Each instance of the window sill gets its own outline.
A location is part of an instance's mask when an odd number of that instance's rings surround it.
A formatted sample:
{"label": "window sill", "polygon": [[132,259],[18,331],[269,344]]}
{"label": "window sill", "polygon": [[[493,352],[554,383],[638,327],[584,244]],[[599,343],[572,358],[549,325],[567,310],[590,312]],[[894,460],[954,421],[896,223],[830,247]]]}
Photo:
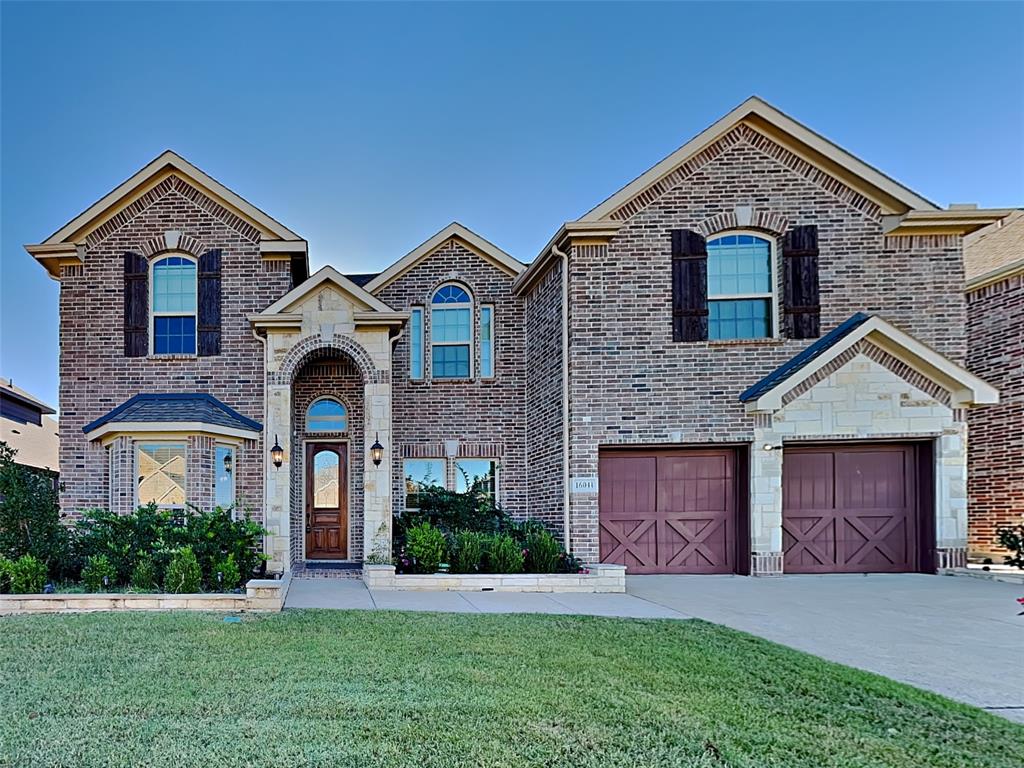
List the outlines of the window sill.
{"label": "window sill", "polygon": [[775,337],[769,338],[732,339],[724,340],[709,340],[707,343],[709,347],[757,346],[779,346],[784,344],[786,339]]}
{"label": "window sill", "polygon": [[153,353],[148,355],[147,354],[147,359],[157,361],[190,360],[194,360],[198,358],[198,355],[194,354],[175,353],[159,354]]}

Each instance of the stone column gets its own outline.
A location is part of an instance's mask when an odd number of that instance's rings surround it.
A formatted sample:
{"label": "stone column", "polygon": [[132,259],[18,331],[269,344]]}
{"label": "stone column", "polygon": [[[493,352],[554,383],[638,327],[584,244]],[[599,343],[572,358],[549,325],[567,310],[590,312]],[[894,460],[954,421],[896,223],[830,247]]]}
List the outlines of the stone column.
{"label": "stone column", "polygon": [[[290,531],[291,502],[290,491],[292,448],[290,441],[291,429],[291,384],[267,384],[267,415],[263,435],[263,460],[265,464],[265,519],[264,526],[268,531],[265,544],[265,553],[269,555],[268,570],[275,572],[287,571],[291,566]],[[274,444],[275,436],[284,450],[284,461],[280,468],[274,466],[269,453]]]}
{"label": "stone column", "polygon": [[[391,556],[391,531],[392,515],[391,492],[391,473],[393,449],[391,431],[391,383],[366,383],[364,387],[364,535],[363,556],[364,560],[372,554],[377,553]],[[380,466],[374,466],[369,451],[376,440],[384,447],[384,456]]]}
{"label": "stone column", "polygon": [[782,517],[782,479],[783,457],[781,436],[773,430],[771,414],[756,414],[754,436],[750,459],[751,576],[778,576],[783,574]]}
{"label": "stone column", "polygon": [[968,502],[967,485],[967,426],[965,421],[957,420],[949,427],[944,428],[942,436],[935,442],[935,495],[937,568],[966,567],[967,553]]}

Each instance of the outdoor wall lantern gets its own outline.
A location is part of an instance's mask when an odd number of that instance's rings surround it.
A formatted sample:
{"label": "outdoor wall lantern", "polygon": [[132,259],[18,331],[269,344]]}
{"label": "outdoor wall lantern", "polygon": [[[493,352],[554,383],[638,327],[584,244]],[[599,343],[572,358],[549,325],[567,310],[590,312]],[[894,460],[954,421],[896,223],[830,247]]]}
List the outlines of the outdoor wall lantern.
{"label": "outdoor wall lantern", "polygon": [[223,461],[225,471],[228,475],[232,473],[233,465],[233,452],[228,450],[225,454]]}
{"label": "outdoor wall lantern", "polygon": [[379,441],[379,433],[370,449],[371,459],[375,466],[379,466],[382,462],[384,454],[384,448]]}
{"label": "outdoor wall lantern", "polygon": [[275,443],[271,450],[271,458],[273,463],[276,468],[280,468],[283,462],[284,454],[283,448],[279,444],[277,435],[275,435]]}

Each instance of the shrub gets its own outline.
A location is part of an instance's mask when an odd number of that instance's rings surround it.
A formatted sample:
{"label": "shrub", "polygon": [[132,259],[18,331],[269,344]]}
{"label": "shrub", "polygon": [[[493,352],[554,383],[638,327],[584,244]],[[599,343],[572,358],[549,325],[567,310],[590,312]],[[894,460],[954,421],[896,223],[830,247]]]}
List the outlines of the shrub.
{"label": "shrub", "polygon": [[156,590],[159,582],[156,566],[153,558],[148,552],[144,552],[137,555],[134,567],[131,574],[130,581],[130,585],[132,589],[138,592],[152,592]]}
{"label": "shrub", "polygon": [[170,547],[165,540],[167,532],[172,527],[172,510],[160,510],[154,503],[139,508],[129,515],[121,515],[105,510],[87,510],[76,524],[76,547],[82,560],[101,555],[107,558],[114,570],[119,583],[129,583],[137,560],[142,555],[148,555]]}
{"label": "shrub", "polygon": [[198,560],[190,547],[186,546],[175,551],[172,555],[166,571],[164,586],[164,592],[179,594],[200,592],[202,574]]}
{"label": "shrub", "polygon": [[562,548],[558,541],[544,528],[537,526],[527,530],[524,543],[524,547],[526,551],[526,570],[531,573],[552,573],[557,570],[562,552]]}
{"label": "shrub", "polygon": [[1011,566],[1024,569],[1024,524],[1010,526],[1000,526],[997,530],[997,535],[1000,546],[1010,551],[1009,555],[1004,556],[1005,564]]}
{"label": "shrub", "polygon": [[452,535],[457,531],[466,530],[493,533],[501,530],[511,520],[476,484],[464,493],[421,484],[418,489],[419,509],[404,512],[395,522],[395,538],[398,545],[404,543],[408,530],[426,521],[447,535]]}
{"label": "shrub", "polygon": [[479,572],[482,568],[488,541],[487,535],[476,531],[458,531],[452,536],[450,556],[451,572],[456,573],[472,573]]}
{"label": "shrub", "polygon": [[209,584],[211,589],[219,591],[230,591],[238,587],[241,581],[241,575],[233,554],[229,554],[226,559],[215,565],[209,579]]}
{"label": "shrub", "polygon": [[57,491],[51,474],[14,463],[17,451],[0,440],[0,555],[15,560],[27,554],[42,562],[49,573],[57,577],[69,576],[75,569],[68,530],[62,522],[57,501]]}
{"label": "shrub", "polygon": [[7,558],[0,556],[0,594],[10,592],[11,586],[11,579],[13,567],[13,562]]}
{"label": "shrub", "polygon": [[524,569],[525,558],[520,544],[510,534],[498,534],[489,537],[487,560],[490,572],[504,574],[521,573]]}
{"label": "shrub", "polygon": [[428,522],[424,522],[406,531],[406,551],[411,558],[416,572],[423,573],[435,573],[446,556],[446,542],[442,532]]}
{"label": "shrub", "polygon": [[9,565],[11,592],[17,594],[29,594],[42,592],[46,584],[47,574],[47,567],[45,563],[30,554],[25,554]]}
{"label": "shrub", "polygon": [[87,560],[81,574],[82,580],[88,592],[105,592],[117,584],[117,574],[109,559],[104,555],[92,555]]}

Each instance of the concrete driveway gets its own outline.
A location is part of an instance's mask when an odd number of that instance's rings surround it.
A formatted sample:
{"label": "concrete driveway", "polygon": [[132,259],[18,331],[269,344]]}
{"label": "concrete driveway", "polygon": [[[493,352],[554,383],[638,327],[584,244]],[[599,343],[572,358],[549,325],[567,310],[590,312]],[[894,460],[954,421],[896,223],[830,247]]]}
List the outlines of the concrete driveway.
{"label": "concrete driveway", "polygon": [[789,576],[778,579],[758,579],[729,576],[636,576],[626,578],[628,594],[659,606],[754,634],[837,662],[875,672],[1024,722],[1024,616],[1019,616],[1015,598],[1024,595],[1022,587],[970,578],[905,574],[865,575]]}

